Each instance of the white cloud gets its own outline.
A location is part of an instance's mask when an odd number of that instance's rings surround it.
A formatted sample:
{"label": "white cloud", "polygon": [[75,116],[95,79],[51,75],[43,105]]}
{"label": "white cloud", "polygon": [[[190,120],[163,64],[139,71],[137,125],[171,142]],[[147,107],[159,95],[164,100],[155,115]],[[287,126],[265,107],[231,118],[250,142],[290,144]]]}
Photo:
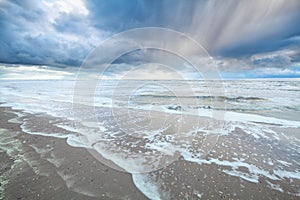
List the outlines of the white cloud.
{"label": "white cloud", "polygon": [[70,14],[82,16],[84,17],[88,15],[89,14],[89,10],[86,8],[85,3],[81,0],[58,0],[56,1],[43,1],[42,3],[45,7],[47,11],[49,21],[52,23],[55,23],[56,19],[60,17],[61,17],[62,14]]}
{"label": "white cloud", "polygon": [[136,68],[130,70],[121,75],[121,79],[127,79],[146,80],[175,80],[182,79],[182,75],[185,75],[179,71],[177,71],[167,66],[162,65],[157,63],[148,63],[150,64],[145,64],[141,65]]}
{"label": "white cloud", "polygon": [[283,73],[291,67],[296,66],[300,66],[300,62],[294,61],[293,62],[293,58],[300,54],[299,49],[292,48],[288,49],[285,49],[277,51],[267,52],[255,54],[247,57],[238,58],[228,58],[224,57],[214,58],[220,70],[226,72],[238,72],[245,71],[245,72],[258,69],[261,73],[264,70],[269,71],[267,70],[272,70],[272,73],[276,74],[276,69],[278,73]]}
{"label": "white cloud", "polygon": [[66,79],[73,78],[75,74],[65,71],[63,71],[59,69],[51,67],[52,68],[45,66],[31,66],[17,65],[19,66],[0,65],[0,80],[32,80],[53,79]]}

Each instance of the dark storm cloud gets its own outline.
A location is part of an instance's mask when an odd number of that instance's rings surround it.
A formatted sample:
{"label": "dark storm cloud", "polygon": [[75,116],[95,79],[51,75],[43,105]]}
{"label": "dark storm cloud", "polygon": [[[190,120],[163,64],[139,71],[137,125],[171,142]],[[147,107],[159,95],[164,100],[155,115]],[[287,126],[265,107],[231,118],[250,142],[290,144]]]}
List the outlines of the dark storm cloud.
{"label": "dark storm cloud", "polygon": [[114,1],[88,1],[87,5],[91,12],[91,16],[95,27],[114,32],[123,31],[132,28],[148,26],[156,26],[170,28],[186,33],[194,38],[211,52],[215,54],[233,57],[268,51],[273,51],[293,44],[288,39],[300,34],[300,2],[296,0],[287,1],[244,1],[231,0],[223,1],[198,1],[166,0],[140,1],[136,0],[128,1]]}
{"label": "dark storm cloud", "polygon": [[63,12],[63,11],[55,13],[55,8],[43,3],[42,1],[4,1],[0,3],[1,10],[0,11],[0,29],[1,27],[0,35],[1,39],[0,48],[0,62],[6,63],[29,64],[63,66],[79,66],[81,62],[93,46],[91,41],[86,39],[89,33],[94,34],[93,30],[89,30],[87,20],[77,13],[73,14],[72,12]]}
{"label": "dark storm cloud", "polygon": [[192,0],[187,2],[180,0],[154,0],[150,1],[134,0],[128,1],[120,0],[106,1],[102,0],[98,1],[94,0],[92,1],[87,1],[87,6],[91,12],[91,17],[94,21],[94,25],[99,28],[104,29],[115,32],[123,31],[131,28],[135,28],[149,26],[156,26],[175,29],[179,30],[184,31],[187,26],[191,23],[192,19],[191,15],[194,11],[195,5],[203,4],[203,1],[199,1]]}
{"label": "dark storm cloud", "polygon": [[[128,1],[122,0],[93,0],[55,1],[20,0],[16,1],[0,1],[0,63],[13,63],[58,66],[79,66],[89,52],[103,40],[116,33],[133,28],[152,26],[170,28],[185,33],[195,39],[207,49],[210,54],[221,59],[228,63],[236,59],[255,66],[265,66],[269,64],[278,63],[285,67],[287,63],[299,62],[299,54],[295,53],[285,56],[269,56],[265,58],[260,57],[258,61],[253,60],[253,55],[282,51],[296,48],[299,44],[300,26],[300,1],[296,0],[285,1],[281,0],[262,1],[230,0],[225,1],[183,0],[132,0]],[[124,60],[118,60],[130,63],[130,56]],[[132,59],[138,59],[137,55],[132,54]]]}

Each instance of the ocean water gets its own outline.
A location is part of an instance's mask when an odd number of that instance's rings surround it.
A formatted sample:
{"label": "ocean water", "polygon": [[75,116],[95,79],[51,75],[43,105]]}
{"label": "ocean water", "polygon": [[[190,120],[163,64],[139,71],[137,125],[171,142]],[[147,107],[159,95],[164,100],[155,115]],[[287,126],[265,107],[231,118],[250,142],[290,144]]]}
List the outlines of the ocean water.
{"label": "ocean water", "polygon": [[[0,80],[0,98],[1,106],[9,106],[23,111],[21,117],[31,114],[43,114],[61,119],[55,126],[67,130],[68,134],[56,132],[38,127],[33,120],[23,120],[21,126],[25,133],[53,137],[66,138],[69,145],[91,149],[114,163],[113,168],[130,172],[138,189],[151,199],[169,198],[172,192],[163,189],[163,178],[158,182],[158,175],[152,172],[160,170],[179,160],[203,166],[210,165],[216,165],[221,166],[220,171],[232,177],[237,177],[251,183],[258,183],[261,177],[265,178],[270,189],[290,194],[296,196],[300,196],[299,180],[300,174],[300,80],[236,80],[214,81],[160,81],[106,80],[97,84],[91,93],[87,92],[90,86],[79,81],[61,80],[17,81]],[[199,197],[203,192],[195,190],[194,193]],[[284,184],[289,184],[292,189],[287,191]]]}

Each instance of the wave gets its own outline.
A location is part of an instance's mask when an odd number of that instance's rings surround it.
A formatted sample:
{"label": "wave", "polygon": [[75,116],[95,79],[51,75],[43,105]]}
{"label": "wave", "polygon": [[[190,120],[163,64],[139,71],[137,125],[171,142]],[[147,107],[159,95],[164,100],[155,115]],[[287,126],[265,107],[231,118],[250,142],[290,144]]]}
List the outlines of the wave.
{"label": "wave", "polygon": [[235,97],[217,96],[186,96],[164,95],[155,95],[144,94],[140,95],[136,95],[135,97],[139,97],[156,98],[189,98],[206,99],[213,99],[223,101],[263,101],[267,100],[267,99],[259,97],[245,97],[241,96]]}

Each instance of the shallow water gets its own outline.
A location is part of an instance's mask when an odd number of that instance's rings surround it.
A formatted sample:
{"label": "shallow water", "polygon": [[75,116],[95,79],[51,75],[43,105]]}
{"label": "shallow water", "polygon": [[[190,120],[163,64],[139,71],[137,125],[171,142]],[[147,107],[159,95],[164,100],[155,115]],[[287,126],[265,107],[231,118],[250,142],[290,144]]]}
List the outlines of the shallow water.
{"label": "shallow water", "polygon": [[[77,99],[74,103],[74,81],[1,81],[0,88],[2,106],[10,106],[16,109],[22,109],[25,113],[14,120],[22,119],[21,129],[26,133],[53,137],[66,138],[69,145],[77,147],[84,147],[94,150],[114,163],[124,170],[133,173],[133,179],[138,189],[151,199],[168,198],[175,192],[164,189],[163,184],[171,180],[157,176],[164,171],[164,167],[171,166],[176,162],[188,162],[201,166],[218,166],[217,170],[230,177],[236,177],[249,183],[258,184],[262,178],[266,181],[266,185],[269,189],[293,195],[299,197],[300,157],[300,120],[300,82],[288,80],[265,81],[259,80],[222,81],[224,89],[222,95],[218,92],[214,96],[214,82],[190,81],[183,84],[179,81],[155,81],[145,83],[141,81],[106,81],[97,87],[92,97],[85,98],[84,92],[75,93]],[[26,117],[26,113],[36,114],[40,113],[60,118],[57,122],[51,121],[58,129],[57,131],[43,127],[44,121]],[[194,188],[192,193],[198,197],[206,194]],[[186,92],[185,84],[192,88],[192,93]],[[175,176],[174,171],[170,171],[166,174]],[[143,175],[136,172],[148,172]],[[184,186],[189,185],[184,182]]]}

